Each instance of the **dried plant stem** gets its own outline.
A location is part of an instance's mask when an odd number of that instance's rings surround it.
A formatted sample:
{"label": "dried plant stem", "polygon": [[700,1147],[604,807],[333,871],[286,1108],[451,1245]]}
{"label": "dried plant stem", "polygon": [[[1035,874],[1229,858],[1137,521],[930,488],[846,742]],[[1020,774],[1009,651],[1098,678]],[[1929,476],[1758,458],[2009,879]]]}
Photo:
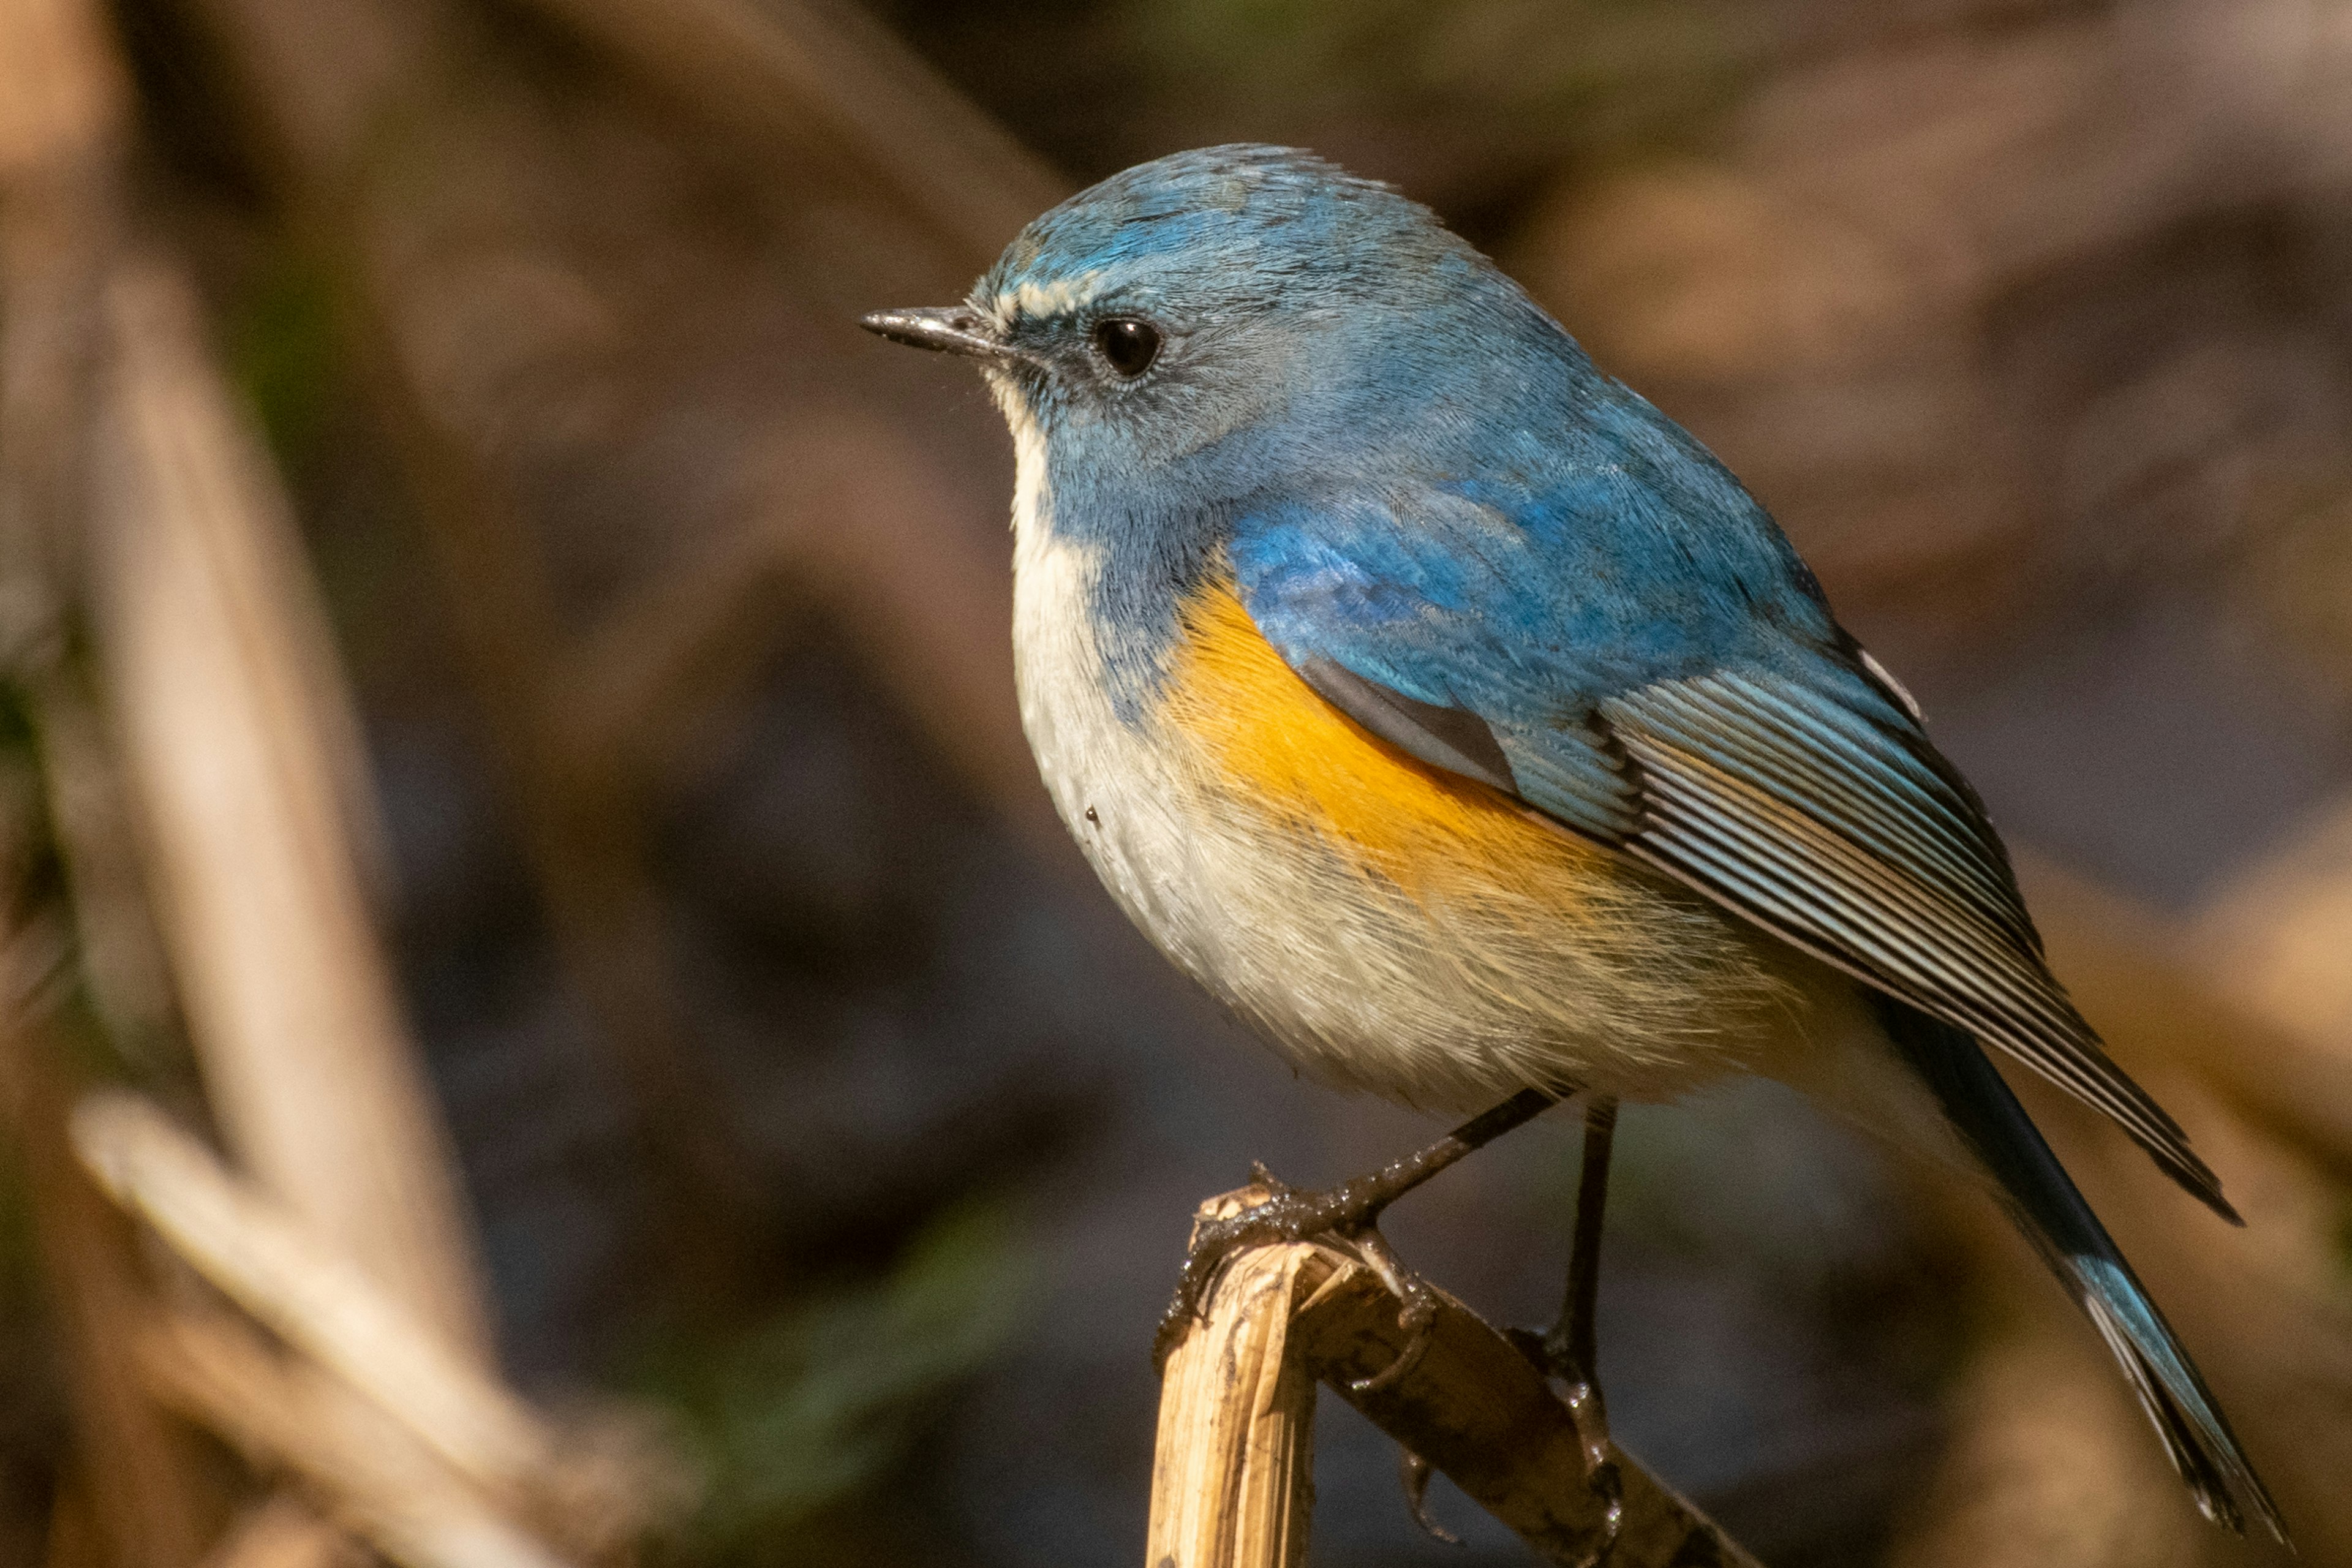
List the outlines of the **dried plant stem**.
{"label": "dried plant stem", "polygon": [[[1410,1451],[1422,1457],[1549,1562],[1585,1568],[1603,1543],[1601,1500],[1588,1485],[1584,1449],[1569,1411],[1542,1375],[1509,1341],[1456,1300],[1443,1294],[1425,1352],[1395,1381],[1368,1392],[1358,1385],[1395,1364],[1412,1337],[1399,1323],[1400,1301],[1359,1261],[1329,1247],[1293,1245],[1244,1249],[1225,1266],[1206,1304],[1204,1320],[1170,1358],[1164,1373],[1150,1547],[1150,1568],[1268,1568],[1302,1560],[1311,1480],[1311,1379],[1327,1384]],[[1609,1562],[1616,1568],[1754,1568],[1755,1561],[1735,1541],[1622,1450],[1613,1451],[1622,1477],[1623,1518]],[[1198,1218],[1219,1217],[1264,1196],[1248,1188],[1204,1203]]]}
{"label": "dried plant stem", "polygon": [[16,971],[19,934],[12,931],[0,961],[10,997],[9,1016],[0,1021],[0,1122],[21,1163],[44,1282],[57,1307],[62,1361],[77,1428],[81,1502],[95,1562],[114,1568],[187,1568],[196,1561],[219,1506],[187,1435],[151,1401],[121,1352],[145,1316],[145,1287],[129,1227],[75,1162],[65,1130],[67,1093],[57,1079],[59,1047],[19,993],[26,977]]}
{"label": "dried plant stem", "polygon": [[346,808],[348,763],[336,758],[336,737],[355,733],[282,494],[255,435],[239,420],[204,350],[188,289],[161,267],[133,264],[118,270],[103,296],[107,336],[100,475],[90,540],[102,666],[152,852],[164,929],[193,1034],[223,1125],[246,1166],[464,1354],[487,1357],[487,1317],[438,1116],[418,1070],[373,926]]}
{"label": "dried plant stem", "polygon": [[350,1263],[320,1247],[282,1206],[235,1177],[167,1117],[135,1096],[111,1092],[88,1099],[74,1115],[74,1139],[84,1163],[121,1205],[150,1224],[181,1258],[278,1336],[403,1420],[464,1475],[494,1491],[520,1495],[552,1464],[554,1438],[520,1403],[446,1345]]}
{"label": "dried plant stem", "polygon": [[562,1568],[561,1559],[433,1459],[383,1413],[344,1398],[344,1391],[305,1368],[282,1362],[255,1333],[226,1317],[180,1315],[142,1333],[133,1348],[142,1372],[161,1398],[217,1433],[260,1467],[290,1472],[331,1503],[337,1517],[402,1568]]}
{"label": "dried plant stem", "polygon": [[1207,1318],[1171,1354],[1164,1370],[1146,1562],[1153,1568],[1292,1568],[1305,1562],[1312,1500],[1312,1426],[1316,1391],[1313,1373],[1287,1351],[1290,1323],[1306,1289],[1332,1276],[1331,1256],[1316,1247],[1299,1245],[1255,1248],[1234,1259],[1218,1282]]}
{"label": "dried plant stem", "polygon": [[[274,1467],[292,1466],[389,1555],[426,1564],[454,1561],[417,1541],[490,1519],[503,1534],[555,1542],[598,1561],[624,1552],[652,1514],[672,1500],[659,1492],[671,1479],[649,1455],[609,1442],[571,1441],[300,1225],[287,1208],[224,1168],[211,1152],[145,1100],[119,1091],[89,1098],[73,1116],[73,1141],[84,1165],[120,1205],[148,1224],[184,1262],[265,1329],[288,1354],[267,1349],[227,1315],[177,1316],[146,1336],[146,1373],[162,1395]],[[286,1452],[306,1424],[334,1429],[334,1444],[320,1458]]]}

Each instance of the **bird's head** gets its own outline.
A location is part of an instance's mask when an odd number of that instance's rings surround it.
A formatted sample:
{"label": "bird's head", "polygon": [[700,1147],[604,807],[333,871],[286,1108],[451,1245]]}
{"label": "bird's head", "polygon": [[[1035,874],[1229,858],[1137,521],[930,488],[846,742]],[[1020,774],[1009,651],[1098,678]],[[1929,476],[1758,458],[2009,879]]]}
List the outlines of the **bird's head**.
{"label": "bird's head", "polygon": [[1182,480],[1201,499],[1233,493],[1268,463],[1326,463],[1454,391],[1468,396],[1496,355],[1546,334],[1575,351],[1517,288],[1419,204],[1298,150],[1239,144],[1181,153],[1132,168],[1075,196],[1031,223],[960,306],[876,312],[862,324],[898,342],[979,360],[1017,434],[1034,428],[1052,453],[1055,469]]}

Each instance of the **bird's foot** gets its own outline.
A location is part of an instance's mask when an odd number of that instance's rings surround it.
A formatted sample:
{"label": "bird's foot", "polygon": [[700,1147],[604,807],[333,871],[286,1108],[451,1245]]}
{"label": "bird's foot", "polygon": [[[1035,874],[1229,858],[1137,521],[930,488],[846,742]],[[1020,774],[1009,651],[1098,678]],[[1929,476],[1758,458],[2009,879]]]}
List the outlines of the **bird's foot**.
{"label": "bird's foot", "polygon": [[1433,1287],[1402,1264],[1381,1232],[1368,1225],[1351,1238],[1358,1256],[1400,1301],[1399,1323],[1408,1335],[1406,1346],[1386,1369],[1351,1384],[1356,1393],[1372,1393],[1393,1385],[1418,1364],[1428,1346],[1437,1315],[1439,1298]]}
{"label": "bird's foot", "polygon": [[1253,1163],[1253,1181],[1268,1194],[1265,1199],[1232,1215],[1197,1226],[1176,1290],[1154,1337],[1154,1366],[1164,1373],[1166,1361],[1204,1313],[1206,1298],[1219,1270],[1234,1254],[1248,1247],[1329,1239],[1354,1252],[1401,1301],[1400,1322],[1409,1334],[1407,1347],[1391,1366],[1355,1385],[1360,1393],[1388,1386],[1419,1362],[1435,1319],[1438,1300],[1434,1289],[1402,1265],[1375,1226],[1381,1211],[1402,1192],[1387,1171],[1323,1191],[1290,1187],[1259,1163]]}
{"label": "bird's foot", "polygon": [[1374,1172],[1323,1192],[1293,1189],[1254,1163],[1253,1174],[1268,1197],[1245,1211],[1197,1225],[1177,1290],[1154,1338],[1154,1365],[1164,1373],[1166,1360],[1202,1315],[1208,1290],[1225,1260],[1243,1247],[1304,1241],[1325,1236],[1351,1247],[1403,1304],[1399,1319],[1410,1336],[1406,1349],[1391,1367],[1357,1385],[1360,1392],[1387,1386],[1419,1361],[1436,1315],[1437,1293],[1417,1276],[1403,1268],[1375,1227],[1385,1207],[1486,1143],[1542,1113],[1560,1098],[1560,1090],[1529,1088],[1520,1091],[1433,1142]]}
{"label": "bird's foot", "polygon": [[1611,1439],[1605,1401],[1596,1374],[1566,1347],[1558,1330],[1549,1332],[1511,1328],[1506,1335],[1538,1369],[1554,1382],[1576,1431],[1585,1464],[1586,1485],[1601,1509],[1597,1540],[1587,1568],[1602,1568],[1609,1561],[1622,1528],[1624,1507],[1622,1476]]}

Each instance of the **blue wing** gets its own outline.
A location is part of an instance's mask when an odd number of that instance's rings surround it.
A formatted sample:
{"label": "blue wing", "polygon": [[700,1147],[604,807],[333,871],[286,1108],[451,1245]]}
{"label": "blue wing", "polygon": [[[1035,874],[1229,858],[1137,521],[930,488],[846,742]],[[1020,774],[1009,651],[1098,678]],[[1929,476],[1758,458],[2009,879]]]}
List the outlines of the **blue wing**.
{"label": "blue wing", "polygon": [[1484,482],[1342,484],[1264,504],[1238,520],[1231,549],[1240,597],[1268,640],[1329,701],[1427,763],[1500,786],[1566,826],[1652,863],[1805,951],[2019,1059],[2117,1121],[2182,1185],[2231,1221],[2237,1218],[2177,1123],[2113,1062],[2048,970],[2003,851],[1974,794],[1933,748],[1909,709],[1835,623],[1811,578],[1769,518],[1687,437],[1646,433],[1651,447],[1618,446],[1609,462],[1556,468],[1538,489]]}

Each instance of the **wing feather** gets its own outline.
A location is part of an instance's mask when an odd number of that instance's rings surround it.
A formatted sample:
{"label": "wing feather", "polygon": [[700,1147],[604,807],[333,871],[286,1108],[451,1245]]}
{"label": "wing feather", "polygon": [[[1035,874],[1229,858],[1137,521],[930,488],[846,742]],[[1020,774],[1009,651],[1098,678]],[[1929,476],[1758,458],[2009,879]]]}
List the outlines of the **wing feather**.
{"label": "wing feather", "polygon": [[[1753,682],[1730,677],[1689,680],[1670,690],[1698,717],[1713,718],[1715,725],[1688,727],[1703,754],[1768,786],[1785,799],[1818,801],[1868,847],[1918,876],[1948,875],[1976,908],[2039,953],[2039,939],[2018,906],[2006,858],[1980,830],[1981,810],[1884,731],[1802,724]],[[1904,786],[1915,809],[1900,812],[1854,784],[1874,773],[1888,775],[1887,783]]]}
{"label": "wing feather", "polygon": [[1789,941],[1997,1047],[2115,1120],[2175,1179],[2226,1217],[2236,1217],[2177,1123],[2112,1060],[2045,966],[2012,881],[1993,882],[1990,853],[1952,854],[1949,829],[1962,824],[1944,792],[1909,789],[1917,771],[1876,765],[1885,784],[1874,790],[1820,779],[1819,761],[1790,750],[1800,732],[1769,721],[1727,682],[1710,681],[1716,700],[1696,700],[1677,682],[1640,689],[1601,705],[1612,729],[1638,770],[1646,818],[1625,847],[1758,919]]}

